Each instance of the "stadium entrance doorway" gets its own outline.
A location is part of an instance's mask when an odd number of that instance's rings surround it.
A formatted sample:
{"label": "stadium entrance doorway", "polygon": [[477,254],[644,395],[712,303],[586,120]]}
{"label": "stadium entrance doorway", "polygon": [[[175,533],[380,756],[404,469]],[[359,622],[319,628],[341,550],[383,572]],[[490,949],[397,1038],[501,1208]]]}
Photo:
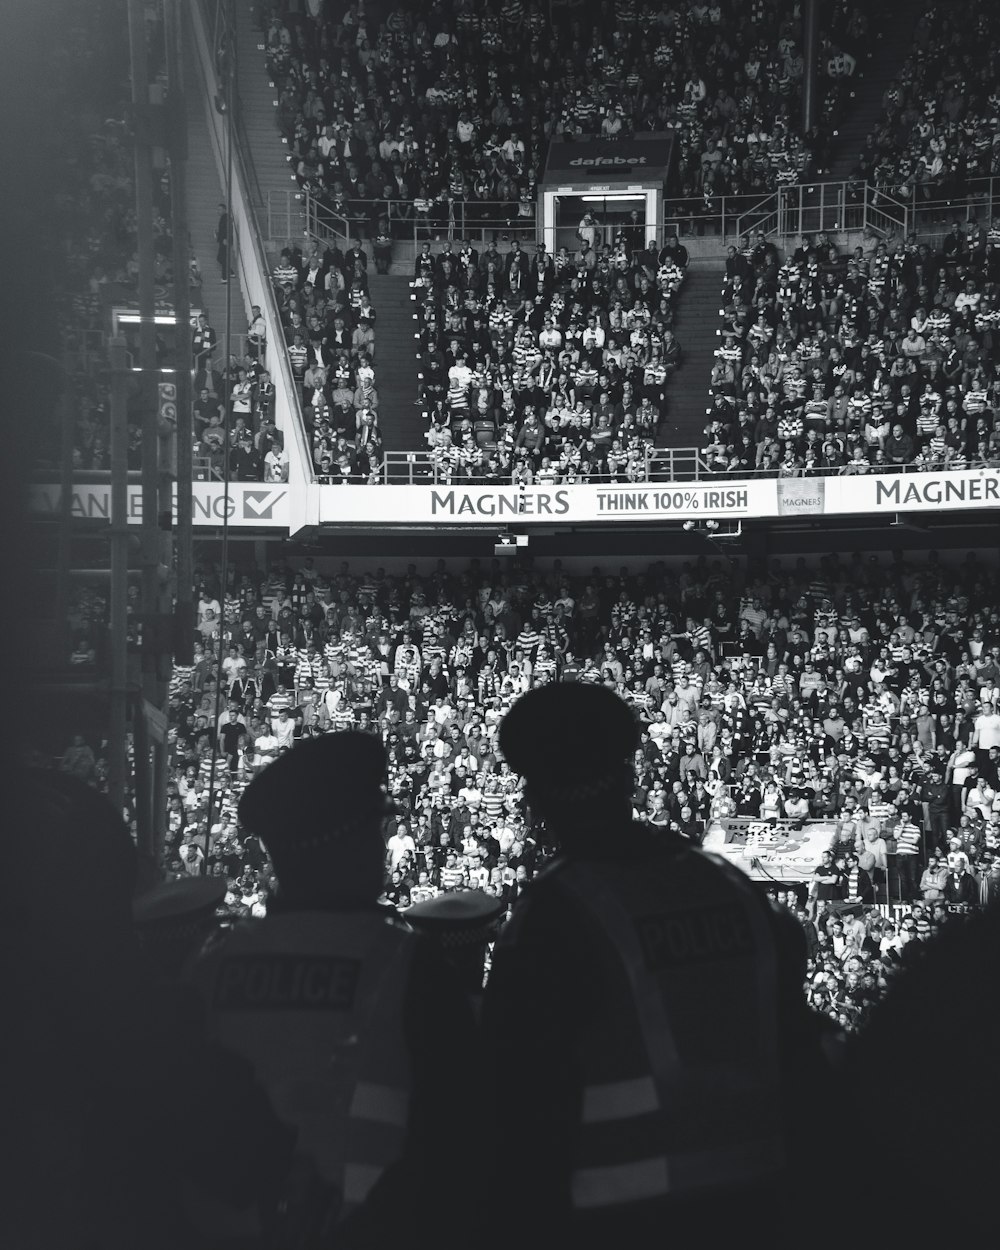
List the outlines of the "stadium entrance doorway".
{"label": "stadium entrance doorway", "polygon": [[564,247],[573,252],[580,248],[584,239],[598,252],[606,243],[614,247],[620,234],[629,253],[640,249],[652,238],[661,243],[664,195],[674,158],[673,134],[652,132],[620,140],[597,139],[585,136],[574,142],[552,142],[539,192],[539,216],[542,239],[552,255]]}
{"label": "stadium entrance doorway", "polygon": [[[599,252],[605,243],[615,246],[620,232],[630,253],[645,246],[647,234],[647,196],[641,192],[608,193],[600,194],[556,194],[554,202],[554,231],[552,244],[545,238],[547,247],[554,252],[565,246],[571,253],[580,247],[583,237],[587,237],[592,246]],[[654,232],[656,224],[654,217],[652,224]]]}

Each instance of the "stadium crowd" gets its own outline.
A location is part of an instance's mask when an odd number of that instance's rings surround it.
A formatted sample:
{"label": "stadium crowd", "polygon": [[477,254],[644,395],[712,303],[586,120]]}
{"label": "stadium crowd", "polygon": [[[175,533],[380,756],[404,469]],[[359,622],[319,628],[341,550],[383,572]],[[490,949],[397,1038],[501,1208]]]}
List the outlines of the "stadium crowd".
{"label": "stadium crowd", "polygon": [[436,257],[426,243],[414,264],[414,285],[418,294],[421,369],[420,400],[428,426],[426,436],[436,470],[446,481],[507,479],[517,482],[630,481],[648,478],[646,458],[663,424],[668,380],[681,362],[681,348],[672,331],[675,305],[688,263],[687,251],[675,235],[662,248],[620,235],[614,246],[600,243],[590,213],[579,222],[579,250],[560,249],[554,257],[539,243],[531,254],[515,240],[503,254],[492,241],[481,254],[467,239],[456,252],[448,242]]}
{"label": "stadium crowd", "polygon": [[[378,484],[383,476],[383,442],[378,416],[379,396],[375,381],[375,310],[370,299],[368,279],[369,256],[356,238],[345,252],[333,243],[323,250],[315,241],[308,243],[304,253],[296,244],[283,249],[272,276],[294,381],[299,390],[314,469],[320,480]],[[384,273],[388,267],[376,250],[375,264]]]}
{"label": "stadium crowd", "polygon": [[993,66],[1000,43],[1000,13],[988,0],[962,0],[948,5],[924,4],[915,25],[912,47],[903,68],[885,92],[882,103],[883,116],[878,127],[869,134],[854,175],[913,203],[917,209],[926,201],[963,199],[980,181],[1000,173],[1000,98]]}
{"label": "stadium crowd", "polygon": [[711,379],[711,401],[705,433],[705,454],[714,471],[769,472],[793,476],[813,471],[852,474],[916,467],[956,469],[1000,464],[1000,434],[996,415],[1000,405],[1000,224],[986,230],[974,223],[967,228],[955,223],[936,249],[916,238],[882,240],[870,227],[852,254],[842,254],[827,234],[802,238],[797,249],[783,257],[762,232],[728,251],[720,339]]}
{"label": "stadium crowd", "polygon": [[[534,0],[489,4],[460,0],[401,6],[354,4],[316,16],[284,0],[262,11],[269,74],[279,87],[278,121],[298,183],[356,233],[388,242],[394,237],[433,238],[479,223],[497,230],[533,221],[536,190],[549,140],[594,134],[610,140],[639,131],[675,131],[680,142],[679,184],[683,198],[700,197],[710,206],[720,195],[760,192],[799,179],[811,156],[795,125],[803,75],[800,16],[791,0],[757,0],[746,6],[723,0],[687,0],[663,7],[627,0],[585,13],[582,5],[543,5]],[[821,47],[822,127],[831,127],[850,101],[843,84],[855,73],[870,26],[864,6],[842,0],[825,8]],[[519,40],[526,55],[512,60],[506,52]],[[822,149],[819,125],[808,140]]]}
{"label": "stadium crowd", "polygon": [[[311,564],[234,577],[224,607],[208,569],[200,590],[195,665],[175,672],[171,697],[172,770],[166,856],[171,872],[224,874],[230,885],[226,906],[235,915],[265,910],[270,870],[259,842],[237,827],[236,804],[249,779],[300,738],[351,726],[381,734],[388,749],[394,815],[387,828],[386,899],[401,908],[446,890],[475,885],[510,904],[550,853],[527,819],[520,784],[496,750],[496,725],[519,694],[537,683],[566,679],[609,683],[633,706],[644,727],[636,764],[635,816],[701,843],[708,824],[727,818],[831,820],[837,837],[810,881],[780,885],[774,901],[796,911],[809,939],[812,999],[848,1024],[907,958],[906,945],[996,893],[1000,885],[1000,603],[997,568],[972,554],[953,566],[932,553],[921,563],[854,556],[747,571],[720,561],[585,575],[476,562],[457,574],[441,560],[430,574],[355,573],[346,562],[328,576]],[[78,738],[68,749],[62,766],[100,785],[106,770],[99,752]],[[217,688],[219,631],[222,635],[221,691]]]}

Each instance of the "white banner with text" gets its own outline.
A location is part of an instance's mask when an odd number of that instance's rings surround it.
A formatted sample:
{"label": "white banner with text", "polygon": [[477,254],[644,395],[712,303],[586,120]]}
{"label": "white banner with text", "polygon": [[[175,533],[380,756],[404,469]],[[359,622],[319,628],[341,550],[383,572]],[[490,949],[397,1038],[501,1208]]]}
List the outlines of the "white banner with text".
{"label": "white banner with text", "polygon": [[1000,471],[996,467],[948,472],[915,472],[900,474],[833,477],[827,479],[824,512],[828,514],[865,513],[883,514],[935,510],[957,510],[1000,507]]}
{"label": "white banner with text", "polygon": [[[221,482],[196,483],[193,490],[194,526],[217,529],[228,512],[230,525],[247,528],[288,530],[293,491],[302,505],[296,511],[313,525],[380,527],[453,525],[486,528],[496,526],[612,525],[629,523],[857,515],[888,516],[913,512],[1000,509],[1000,470],[990,468],[941,473],[927,472],[883,475],[639,484],[584,484],[519,487],[503,485],[416,485],[364,486],[231,483],[227,500]],[[111,490],[109,484],[74,484],[71,508],[73,517],[111,520]],[[60,488],[55,484],[31,486],[31,511],[51,515],[59,511]],[[140,485],[128,485],[128,522],[139,523],[143,511]]]}
{"label": "white banner with text", "polygon": [[[218,482],[200,482],[193,485],[192,499],[193,525],[200,528],[220,526],[228,512],[229,525],[236,527],[270,527],[288,530],[289,484],[231,483],[227,498],[224,485]],[[111,521],[111,487],[108,483],[92,484],[76,483],[73,488],[70,512],[74,518]],[[58,485],[33,485],[30,489],[31,510],[37,513],[58,514],[61,504],[61,491]],[[127,488],[127,523],[138,524],[142,521],[142,493],[140,484],[130,483]]]}
{"label": "white banner with text", "polygon": [[530,487],[462,485],[365,487],[361,486],[320,486],[319,522],[333,524],[405,523],[420,525],[448,524],[491,525],[495,523],[584,524],[707,518],[732,519],[777,514],[777,482],[773,480],[670,484],[593,484],[537,486]]}

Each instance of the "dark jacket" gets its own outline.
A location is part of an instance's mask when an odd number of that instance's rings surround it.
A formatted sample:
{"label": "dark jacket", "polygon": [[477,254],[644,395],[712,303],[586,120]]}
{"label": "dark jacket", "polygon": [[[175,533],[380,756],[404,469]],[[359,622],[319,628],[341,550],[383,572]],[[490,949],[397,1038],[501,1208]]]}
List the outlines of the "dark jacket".
{"label": "dark jacket", "polygon": [[885,452],[887,460],[893,464],[907,464],[912,462],[914,455],[914,442],[910,435],[904,433],[898,437],[890,435],[885,444]]}
{"label": "dark jacket", "polygon": [[[536,1218],[522,1229],[527,1245],[607,1246],[609,1231],[616,1231],[620,1244],[639,1245],[650,1231],[712,1229],[731,1218],[718,1201],[685,1205],[655,1199],[587,1213],[587,1219],[568,1215],[570,1173],[579,1125],[582,1074],[578,1069],[578,1041],[599,1024],[591,1017],[601,997],[595,969],[605,967],[610,941],[558,884],[561,867],[579,864],[618,876],[635,871],[648,889],[650,880],[674,878],[690,872],[705,886],[706,878],[721,868],[673,834],[632,824],[602,838],[600,846],[581,847],[573,857],[562,857],[530,884],[514,908],[514,937],[496,946],[482,1013],[487,1069],[501,1105],[509,1109],[496,1126],[497,1161],[517,1157],[523,1184],[521,1198]],[[807,957],[800,927],[790,914],[780,915],[759,895],[759,906],[774,940],[780,1064],[793,1081],[818,1079],[816,1028],[802,992]],[[678,1025],[678,1039],[705,1026],[714,1008],[705,1000],[706,1018]]]}
{"label": "dark jacket", "polygon": [[973,904],[978,901],[978,893],[975,879],[971,873],[963,872],[957,873],[953,872],[948,875],[944,888],[944,897],[946,902],[952,905]]}

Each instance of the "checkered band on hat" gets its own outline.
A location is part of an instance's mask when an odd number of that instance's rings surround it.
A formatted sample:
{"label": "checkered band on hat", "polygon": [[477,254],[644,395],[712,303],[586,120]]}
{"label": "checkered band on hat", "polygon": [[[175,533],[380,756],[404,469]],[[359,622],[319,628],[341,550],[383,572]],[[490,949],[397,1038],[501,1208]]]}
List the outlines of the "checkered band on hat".
{"label": "checkered band on hat", "polygon": [[146,922],[138,926],[140,941],[145,945],[154,945],[159,948],[182,944],[203,934],[207,927],[216,924],[214,912],[202,912],[181,918],[168,917]]}
{"label": "checkered band on hat", "polygon": [[445,928],[433,930],[435,939],[444,950],[458,950],[477,946],[492,940],[496,933],[497,921],[475,927]]}
{"label": "checkered band on hat", "polygon": [[342,819],[338,821],[332,816],[329,825],[307,837],[301,837],[284,844],[282,849],[286,855],[307,853],[320,847],[334,843],[352,835],[369,824],[372,819],[383,809],[384,803],[375,803],[370,809],[355,815],[349,819]]}
{"label": "checkered band on hat", "polygon": [[597,777],[575,783],[561,783],[551,784],[547,781],[538,783],[538,787],[555,800],[569,802],[582,802],[600,797],[620,783],[623,774],[620,769]]}

